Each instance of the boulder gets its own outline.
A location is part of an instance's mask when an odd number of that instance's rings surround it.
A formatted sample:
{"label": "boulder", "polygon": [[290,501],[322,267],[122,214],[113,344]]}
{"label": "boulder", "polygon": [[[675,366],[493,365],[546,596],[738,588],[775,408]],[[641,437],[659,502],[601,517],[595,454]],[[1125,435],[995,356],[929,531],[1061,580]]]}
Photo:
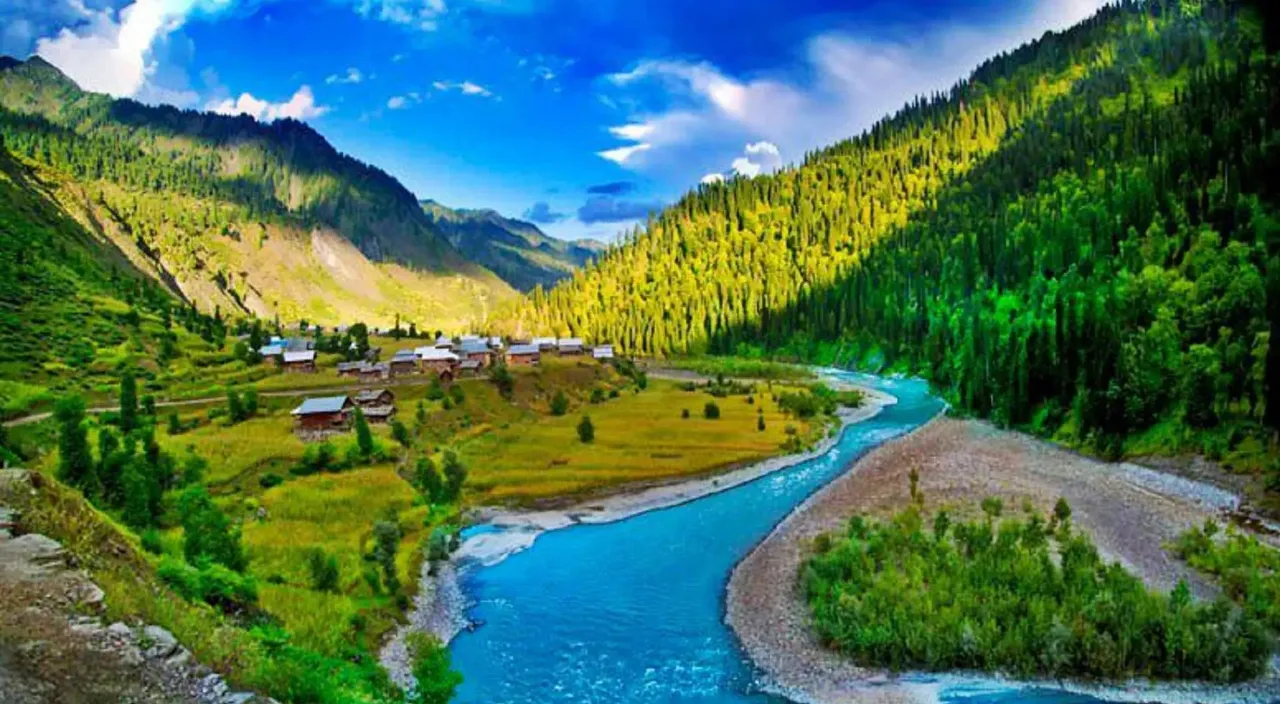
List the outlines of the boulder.
{"label": "boulder", "polygon": [[150,644],[145,653],[148,658],[156,659],[170,656],[179,646],[177,639],[168,631],[158,626],[148,625],[143,630],[143,636]]}

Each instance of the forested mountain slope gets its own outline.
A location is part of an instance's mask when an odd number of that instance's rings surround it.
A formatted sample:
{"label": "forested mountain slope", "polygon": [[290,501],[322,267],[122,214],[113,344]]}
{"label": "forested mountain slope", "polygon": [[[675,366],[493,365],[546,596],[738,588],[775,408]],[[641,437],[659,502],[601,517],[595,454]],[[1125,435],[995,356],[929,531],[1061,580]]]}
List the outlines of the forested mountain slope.
{"label": "forested mountain slope", "polygon": [[288,119],[264,125],[247,116],[232,117],[139,104],[83,91],[54,67],[38,57],[25,62],[0,61],[0,133],[9,152],[36,168],[55,202],[96,237],[112,243],[137,267],[204,310],[334,324],[363,320],[371,325],[390,324],[396,315],[433,327],[460,329],[515,292],[491,272],[467,260],[435,230],[410,193],[388,174],[339,153],[307,125]]}
{"label": "forested mountain slope", "polygon": [[547,236],[533,223],[504,217],[493,210],[452,209],[430,200],[424,200],[421,204],[430,221],[454,247],[470,260],[484,266],[518,289],[526,291],[540,285],[549,286],[564,278],[599,254],[603,247],[601,243],[591,240],[570,242]]}
{"label": "forested mountain slope", "polygon": [[569,333],[615,342],[630,353],[767,352],[820,362],[910,370],[926,374],[962,410],[1092,443],[1104,453],[1141,452],[1139,431],[1202,438],[1210,455],[1228,450],[1266,459],[1259,421],[1280,427],[1276,390],[1280,352],[1268,343],[1280,305],[1280,227],[1275,214],[1280,156],[1280,80],[1253,11],[1236,2],[1155,0],[1111,5],[1081,24],[988,61],[948,93],[919,100],[861,135],[808,156],[802,165],[771,176],[700,187],[652,221],[646,230],[546,294],[538,293],[504,319],[512,329]]}

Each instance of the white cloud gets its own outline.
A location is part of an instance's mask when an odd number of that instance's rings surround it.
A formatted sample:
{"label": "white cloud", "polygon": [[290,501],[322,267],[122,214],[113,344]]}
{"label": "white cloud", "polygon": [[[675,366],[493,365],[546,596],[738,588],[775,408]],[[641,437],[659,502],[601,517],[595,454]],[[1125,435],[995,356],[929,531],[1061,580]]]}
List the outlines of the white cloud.
{"label": "white cloud", "polygon": [[387,108],[395,110],[404,108],[407,104],[407,99],[403,96],[394,96],[387,101]]}
{"label": "white cloud", "polygon": [[[653,95],[654,86],[662,97],[655,109],[631,108],[628,122],[609,128],[614,137],[634,144],[598,152],[600,156],[638,170],[663,165],[683,170],[691,145],[730,152],[732,140],[745,139],[750,148],[734,160],[733,171],[748,176],[775,170],[781,164],[778,153],[798,154],[856,134],[917,96],[947,89],[987,57],[1039,36],[1046,30],[1064,28],[1094,13],[1106,0],[1036,0],[1000,26],[972,26],[956,23],[911,27],[909,32],[882,32],[873,37],[831,31],[811,37],[802,48],[803,64],[747,78],[731,76],[710,63],[663,59],[644,60],[629,71],[603,77],[615,104],[637,96]],[[774,151],[751,151],[765,141]]]}
{"label": "white cloud", "polygon": [[344,74],[335,74],[328,76],[325,80],[326,84],[359,84],[366,78],[359,69],[354,67],[349,67]]}
{"label": "white cloud", "polygon": [[700,184],[713,184],[725,182],[724,174],[717,172],[705,174],[700,180]]}
{"label": "white cloud", "polygon": [[415,27],[423,31],[436,31],[439,20],[447,11],[445,0],[357,0],[354,7],[356,12],[365,17],[375,18],[392,23]]}
{"label": "white cloud", "polygon": [[470,81],[463,81],[459,83],[455,83],[443,81],[434,81],[431,86],[436,90],[442,92],[457,91],[465,95],[469,95],[483,97],[495,97],[491,91],[480,85]]}
{"label": "white cloud", "polygon": [[327,106],[317,105],[310,87],[305,85],[298,89],[288,101],[277,103],[272,103],[258,98],[249,93],[243,93],[234,101],[229,98],[221,101],[208,104],[205,108],[224,115],[246,114],[262,121],[272,121],[277,119],[290,118],[301,120],[306,120],[322,116],[330,110]]}
{"label": "white cloud", "polygon": [[648,150],[653,146],[648,143],[639,143],[633,145],[597,152],[598,156],[621,165],[626,164],[637,154]]}

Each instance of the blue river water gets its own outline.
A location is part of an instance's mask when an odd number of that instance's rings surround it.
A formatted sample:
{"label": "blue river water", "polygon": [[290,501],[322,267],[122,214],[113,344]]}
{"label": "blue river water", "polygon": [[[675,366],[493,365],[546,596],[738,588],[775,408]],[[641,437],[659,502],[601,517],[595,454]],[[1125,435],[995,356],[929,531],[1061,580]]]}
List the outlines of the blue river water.
{"label": "blue river water", "polygon": [[[848,427],[830,452],[744,485],[680,505],[607,524],[576,526],[543,534],[532,547],[492,566],[465,570],[461,587],[473,604],[467,615],[481,626],[454,639],[450,647],[454,666],[465,676],[456,700],[465,704],[624,703],[695,702],[709,704],[783,703],[787,700],[761,691],[757,673],[724,622],[724,589],[733,566],[800,502],[837,476],[868,449],[919,426],[943,409],[923,382],[847,374],[849,378],[886,391],[900,400],[870,420]],[[943,699],[988,704],[999,702],[1089,702],[1090,698],[1049,690],[1020,690],[980,687],[943,693]]]}

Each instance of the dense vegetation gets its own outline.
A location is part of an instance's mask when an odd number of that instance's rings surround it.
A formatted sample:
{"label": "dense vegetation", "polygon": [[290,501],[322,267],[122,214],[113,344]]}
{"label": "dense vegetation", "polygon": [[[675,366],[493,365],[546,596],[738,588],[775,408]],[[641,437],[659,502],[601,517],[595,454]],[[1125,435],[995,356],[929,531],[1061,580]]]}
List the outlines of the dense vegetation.
{"label": "dense vegetation", "polygon": [[918,503],[887,521],[853,517],[844,535],[823,536],[803,572],[804,586],[821,639],[864,664],[895,669],[971,669],[1002,672],[1018,676],[1196,679],[1224,682],[1249,679],[1266,671],[1273,640],[1258,613],[1237,608],[1224,598],[1212,603],[1196,602],[1183,582],[1168,597],[1154,594],[1118,564],[1105,564],[1087,536],[1071,529],[1069,507],[1061,500],[1049,522],[1034,513],[1023,519],[999,519],[1004,507],[995,498],[983,502],[986,519],[953,523],[944,510],[934,514],[930,529]]}
{"label": "dense vegetation", "polygon": [[570,275],[574,269],[583,266],[603,249],[603,245],[593,240],[565,241],[548,236],[532,223],[504,217],[492,210],[452,209],[430,200],[421,203],[429,220],[449,242],[470,260],[489,269],[519,290],[527,291],[539,285],[548,286]]}
{"label": "dense vegetation", "polygon": [[1153,444],[1187,445],[1255,468],[1266,460],[1261,422],[1280,428],[1280,407],[1274,402],[1280,347],[1268,344],[1280,310],[1280,225],[1276,218],[1280,82],[1274,57],[1264,52],[1254,12],[1233,1],[1130,0],[1105,8],[1088,21],[991,59],[946,94],[920,99],[857,137],[809,155],[802,165],[774,175],[699,187],[588,268],[548,292],[537,290],[508,320],[510,327],[568,333],[616,343],[629,353],[741,353],[925,373],[958,409],[1052,434],[1116,455],[1144,430],[1162,435]]}
{"label": "dense vegetation", "polygon": [[1280,550],[1260,542],[1257,538],[1230,527],[1224,536],[1216,523],[1209,521],[1202,527],[1192,529],[1180,537],[1174,547],[1175,553],[1194,567],[1214,577],[1222,587],[1226,595],[1239,603],[1253,617],[1267,624],[1276,632],[1280,632]]}
{"label": "dense vegetation", "polygon": [[448,328],[480,315],[485,303],[511,295],[511,289],[489,272],[465,259],[435,230],[411,193],[386,173],[341,154],[306,124],[288,119],[265,125],[243,115],[235,117],[149,106],[85,92],[39,57],[23,62],[6,61],[0,71],[0,136],[6,151],[39,168],[52,197],[99,240],[108,241],[151,278],[207,310],[219,305],[228,313],[249,312],[336,324],[362,318],[388,324],[395,311]]}

